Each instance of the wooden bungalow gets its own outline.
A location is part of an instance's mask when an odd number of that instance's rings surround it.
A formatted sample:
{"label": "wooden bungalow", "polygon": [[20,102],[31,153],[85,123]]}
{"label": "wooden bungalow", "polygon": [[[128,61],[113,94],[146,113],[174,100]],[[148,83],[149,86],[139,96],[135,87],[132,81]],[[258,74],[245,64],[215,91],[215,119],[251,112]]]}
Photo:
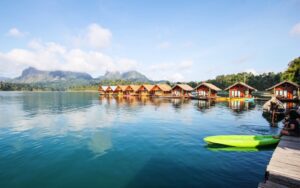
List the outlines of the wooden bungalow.
{"label": "wooden bungalow", "polygon": [[98,90],[100,89],[101,91],[98,91],[104,95],[106,95],[107,90],[109,86],[101,86],[101,89],[99,87]]}
{"label": "wooden bungalow", "polygon": [[140,86],[138,90],[138,92],[137,90],[139,96],[149,96],[151,95],[151,91],[154,86],[155,85],[153,85],[144,84]]}
{"label": "wooden bungalow", "polygon": [[115,86],[107,86],[105,90],[105,94],[108,95],[113,95],[114,93]]}
{"label": "wooden bungalow", "polygon": [[213,99],[217,97],[217,92],[220,91],[221,91],[221,89],[214,85],[210,83],[202,82],[204,83],[199,84],[196,88],[195,86],[195,90],[197,93],[197,98],[202,99]]}
{"label": "wooden bungalow", "polygon": [[252,94],[253,91],[257,91],[256,89],[250,86],[245,83],[241,82],[238,82],[234,84],[225,89],[229,91],[229,97],[232,98],[251,98],[253,97]]}
{"label": "wooden bungalow", "polygon": [[98,89],[99,95],[105,95],[105,91],[107,87],[108,86],[103,86],[99,85]]}
{"label": "wooden bungalow", "polygon": [[151,90],[150,92],[152,96],[163,97],[170,97],[171,95],[172,87],[167,84],[156,84]]}
{"label": "wooden bungalow", "polygon": [[114,90],[114,94],[117,96],[123,96],[124,93],[127,86],[128,85],[117,85],[115,89]]}
{"label": "wooden bungalow", "polygon": [[283,81],[265,90],[270,91],[271,91],[272,94],[276,96],[279,100],[288,101],[299,100],[299,85],[293,82],[289,81]]}
{"label": "wooden bungalow", "polygon": [[190,86],[186,84],[176,84],[172,89],[172,96],[175,97],[189,97],[192,95],[190,95],[191,93],[194,89]]}
{"label": "wooden bungalow", "polygon": [[124,93],[124,95],[129,96],[134,96],[138,95],[138,90],[140,86],[138,85],[128,85],[125,90]]}

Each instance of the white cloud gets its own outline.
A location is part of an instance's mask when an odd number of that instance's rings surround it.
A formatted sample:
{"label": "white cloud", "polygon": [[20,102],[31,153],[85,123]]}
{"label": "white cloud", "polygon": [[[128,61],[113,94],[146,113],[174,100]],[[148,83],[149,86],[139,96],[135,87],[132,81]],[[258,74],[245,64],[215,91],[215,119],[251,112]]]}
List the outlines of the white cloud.
{"label": "white cloud", "polygon": [[167,49],[171,47],[171,43],[167,41],[163,41],[165,42],[160,42],[162,43],[158,44],[157,48],[162,49]]}
{"label": "white cloud", "polygon": [[[19,76],[22,70],[30,66],[32,66],[42,70],[63,70],[83,72],[89,73],[93,76],[98,76],[102,74],[106,71],[119,71],[123,72],[128,70],[137,69],[138,63],[134,60],[127,58],[120,57],[116,58],[111,57],[111,56],[99,51],[99,49],[109,46],[111,42],[112,35],[109,29],[104,28],[96,23],[92,23],[85,28],[81,34],[74,38],[76,45],[72,46],[68,46],[55,42],[45,42],[40,39],[33,39],[27,43],[28,48],[16,48],[12,49],[7,52],[0,52],[0,66],[2,67],[0,73],[2,75],[8,75],[12,77]],[[10,36],[21,36],[25,34],[14,28],[12,28],[9,33]]]}
{"label": "white cloud", "polygon": [[11,37],[19,38],[25,36],[25,33],[21,32],[19,29],[15,28],[11,28],[8,32],[7,35]]}
{"label": "white cloud", "polygon": [[255,69],[251,68],[252,69],[246,69],[245,72],[250,73],[252,73],[254,75],[258,75],[259,74]]}
{"label": "white cloud", "polygon": [[116,62],[116,66],[117,65],[119,71],[126,71],[133,70],[137,69],[138,65],[138,63],[134,60],[126,58],[120,58],[122,59],[118,59]]}
{"label": "white cloud", "polygon": [[94,23],[92,24],[91,24],[85,29],[83,34],[79,36],[73,38],[73,42],[77,47],[83,46],[97,49],[104,48],[109,46],[111,42],[112,34],[110,30],[99,25],[95,23]]}
{"label": "white cloud", "polygon": [[178,64],[178,69],[181,70],[186,70],[192,68],[193,64],[193,61],[189,60],[185,60],[181,62]]}
{"label": "white cloud", "polygon": [[166,80],[175,81],[173,82],[180,81],[188,81],[187,75],[192,71],[193,65],[193,61],[191,60],[183,60],[183,61],[171,63],[166,63],[154,64],[147,68],[147,72],[148,71],[151,78],[151,79],[158,80],[162,79]]}
{"label": "white cloud", "polygon": [[[140,67],[138,61],[125,57],[113,57],[103,52],[99,51],[99,49],[109,46],[111,42],[112,35],[109,29],[104,28],[97,24],[94,23],[89,25],[83,30],[84,32],[78,35],[75,39],[75,45],[65,45],[55,42],[46,42],[41,39],[34,38],[27,43],[27,48],[15,48],[5,52],[0,52],[0,67],[1,65],[0,75],[8,75],[11,77],[19,76],[22,70],[30,66],[43,70],[64,70],[82,72],[86,72],[90,74],[94,77],[104,74],[107,71],[118,71],[122,72],[132,70],[139,70]],[[183,60],[178,62],[154,64],[148,67],[142,67],[144,71],[149,74],[151,79],[158,80],[164,79],[174,81],[188,81],[187,77],[193,69],[193,61],[189,60]],[[171,45],[169,42],[163,42],[160,47],[167,48]]]}
{"label": "white cloud", "polygon": [[180,73],[174,73],[168,76],[166,76],[166,79],[173,82],[180,82],[185,81],[185,77]]}
{"label": "white cloud", "polygon": [[300,36],[300,22],[298,23],[292,27],[291,31],[290,29],[290,34],[293,36]]}
{"label": "white cloud", "polygon": [[98,76],[102,74],[106,71],[124,71],[136,68],[138,64],[135,60],[133,60],[126,58],[113,58],[105,54],[98,51],[91,50],[87,51],[77,48],[68,48],[60,44],[52,42],[43,42],[34,40],[28,43],[29,49],[13,49],[5,53],[0,52],[0,66],[3,67],[1,71],[5,72],[7,76],[8,75],[14,76],[18,76],[23,69],[32,66],[44,70],[63,70],[83,72],[88,72],[94,76]]}
{"label": "white cloud", "polygon": [[28,44],[28,46],[29,48],[39,50],[37,49],[42,49],[42,44],[41,40],[37,39],[35,39],[31,40]]}

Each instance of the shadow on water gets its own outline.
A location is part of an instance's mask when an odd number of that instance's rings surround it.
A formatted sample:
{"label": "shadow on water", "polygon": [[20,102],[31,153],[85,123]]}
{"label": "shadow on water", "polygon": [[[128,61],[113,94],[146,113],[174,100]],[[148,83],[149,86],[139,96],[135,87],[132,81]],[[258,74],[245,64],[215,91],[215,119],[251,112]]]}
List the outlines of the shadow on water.
{"label": "shadow on water", "polygon": [[264,113],[263,111],[262,116],[268,123],[269,123],[271,127],[278,127],[278,123],[279,123],[284,119],[285,115],[283,114],[278,114],[275,118],[274,122],[272,122],[272,114],[268,113]]}
{"label": "shadow on water", "polygon": [[248,147],[250,148],[244,147],[234,147],[226,146],[218,144],[209,144],[205,146],[205,148],[211,151],[218,152],[252,152],[267,151],[271,151],[275,149],[276,147],[276,145],[272,145],[263,147]]}
{"label": "shadow on water", "polygon": [[[125,187],[128,188],[142,187],[146,188],[159,187],[170,187],[174,188],[191,187],[189,188],[196,187],[201,187],[207,179],[203,178],[201,182],[196,176],[191,174],[201,174],[196,167],[186,167],[176,161],[156,157],[152,157],[147,162],[138,172]],[[189,174],[191,175],[181,175],[183,174]]]}

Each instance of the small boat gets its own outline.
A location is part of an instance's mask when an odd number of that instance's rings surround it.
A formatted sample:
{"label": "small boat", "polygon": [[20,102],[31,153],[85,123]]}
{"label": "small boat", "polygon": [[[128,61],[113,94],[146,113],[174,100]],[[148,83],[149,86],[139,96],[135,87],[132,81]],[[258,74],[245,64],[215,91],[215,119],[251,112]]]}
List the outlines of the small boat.
{"label": "small boat", "polygon": [[276,97],[273,97],[263,105],[263,112],[266,113],[270,113],[271,111],[271,104],[272,102],[277,104],[278,106],[277,113],[283,113],[285,112],[285,108],[282,102],[277,99]]}
{"label": "small boat", "polygon": [[273,136],[271,135],[219,135],[217,136],[212,136],[206,137],[205,136],[204,141],[210,144],[217,144],[229,146],[238,147],[258,147],[271,145],[276,144],[279,142],[279,139],[273,138]]}

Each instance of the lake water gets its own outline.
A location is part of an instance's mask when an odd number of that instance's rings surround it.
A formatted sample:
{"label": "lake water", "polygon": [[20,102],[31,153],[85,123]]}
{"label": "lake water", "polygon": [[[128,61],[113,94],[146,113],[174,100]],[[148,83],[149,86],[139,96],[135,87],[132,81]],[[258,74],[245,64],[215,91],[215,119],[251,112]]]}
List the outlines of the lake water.
{"label": "lake water", "polygon": [[229,103],[211,103],[193,100],[132,98],[128,99],[100,98],[97,93],[76,93],[42,92],[37,93],[21,92],[0,92],[0,188],[28,187],[32,188],[65,187],[101,187],[105,188],[136,187],[257,187],[258,183],[263,180],[265,170],[274,148],[267,148],[260,150],[241,150],[229,148],[209,148],[202,139],[206,136],[224,134],[278,134],[279,128],[272,127],[262,116],[261,104],[233,102]]}

